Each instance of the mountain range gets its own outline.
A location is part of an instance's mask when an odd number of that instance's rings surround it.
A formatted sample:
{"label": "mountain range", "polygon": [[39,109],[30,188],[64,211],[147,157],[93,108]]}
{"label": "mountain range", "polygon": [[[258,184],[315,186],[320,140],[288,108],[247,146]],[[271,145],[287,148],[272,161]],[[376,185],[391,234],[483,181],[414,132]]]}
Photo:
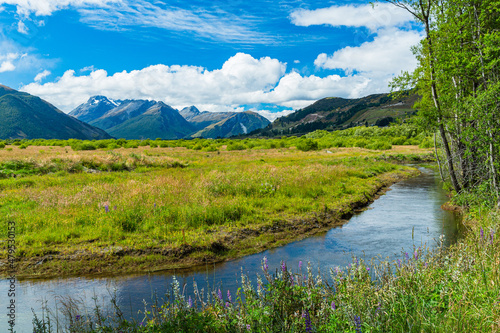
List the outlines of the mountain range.
{"label": "mountain range", "polygon": [[112,137],[101,129],[97,128],[64,113],[51,104],[35,96],[0,85],[0,139],[33,139],[37,138],[50,139],[71,139],[92,140],[108,139]]}
{"label": "mountain range", "polygon": [[216,112],[200,111],[194,106],[187,107],[179,111],[161,102],[145,100],[113,100],[103,96],[94,96],[76,108],[67,115],[51,104],[38,97],[0,85],[0,139],[32,139],[36,138],[97,140],[110,138],[141,139],[222,138],[251,135],[268,137],[287,135],[301,135],[318,129],[335,130],[361,125],[372,126],[385,126],[398,119],[406,119],[417,112],[412,108],[419,97],[411,92],[405,92],[394,98],[389,94],[378,94],[356,99],[347,99],[334,97],[322,99],[287,116],[276,119],[273,123],[254,112]]}
{"label": "mountain range", "polygon": [[210,112],[206,111],[200,112],[194,105],[178,111],[162,102],[143,100],[133,100],[115,101],[102,96],[93,96],[85,103],[72,110],[69,114],[96,127],[101,128],[114,137],[129,139],[153,139],[157,138],[166,139],[176,139],[196,137],[211,138],[222,138],[244,134],[250,131],[268,126],[270,122],[265,118],[253,112]]}

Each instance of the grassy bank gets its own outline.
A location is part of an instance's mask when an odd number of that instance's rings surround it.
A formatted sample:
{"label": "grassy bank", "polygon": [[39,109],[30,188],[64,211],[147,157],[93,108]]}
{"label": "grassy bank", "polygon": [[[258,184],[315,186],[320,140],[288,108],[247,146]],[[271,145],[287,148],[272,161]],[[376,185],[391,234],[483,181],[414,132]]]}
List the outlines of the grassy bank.
{"label": "grassy bank", "polygon": [[[0,239],[6,243],[8,222],[14,222],[16,227],[17,263],[18,277],[40,277],[89,274],[116,274],[151,271],[218,261],[253,253],[297,239],[343,222],[343,218],[371,200],[381,188],[413,174],[414,170],[389,162],[427,159],[429,151],[415,147],[399,146],[383,152],[358,148],[345,148],[304,152],[291,147],[278,149],[207,152],[178,148],[122,148],[114,150],[74,151],[68,147],[43,147],[30,146],[23,149],[0,150],[0,168],[5,176],[0,182]],[[6,247],[2,247],[0,273],[7,274]]]}

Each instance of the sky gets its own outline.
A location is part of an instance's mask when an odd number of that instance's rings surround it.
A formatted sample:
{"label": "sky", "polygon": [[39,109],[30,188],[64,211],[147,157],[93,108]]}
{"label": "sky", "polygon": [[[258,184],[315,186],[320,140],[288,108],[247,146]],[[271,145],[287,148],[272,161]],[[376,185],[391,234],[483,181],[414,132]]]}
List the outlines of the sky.
{"label": "sky", "polygon": [[424,37],[422,29],[405,10],[384,2],[371,4],[367,1],[270,0],[188,0],[0,0],[0,83],[45,99],[67,113],[96,94],[115,99],[145,99],[161,101],[177,109],[193,105],[203,111],[255,111],[272,120],[326,97],[358,98],[371,94],[389,92],[388,84],[395,75],[415,69],[417,62],[410,49]]}

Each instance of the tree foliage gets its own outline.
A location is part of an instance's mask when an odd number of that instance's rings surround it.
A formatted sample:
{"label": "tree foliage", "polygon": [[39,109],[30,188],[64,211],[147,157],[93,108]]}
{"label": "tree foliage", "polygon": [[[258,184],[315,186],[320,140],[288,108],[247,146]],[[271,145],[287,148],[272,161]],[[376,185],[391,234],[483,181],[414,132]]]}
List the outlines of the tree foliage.
{"label": "tree foliage", "polygon": [[412,74],[406,73],[393,82],[394,87],[401,88],[415,86],[422,99],[419,104],[419,120],[421,125],[433,129],[440,134],[442,146],[449,178],[456,192],[468,192],[482,184],[488,185],[495,200],[500,203],[499,187],[500,121],[500,77],[499,72],[500,50],[500,2],[492,0],[422,0],[398,1],[388,0],[390,2],[411,12],[425,28],[426,37],[414,50],[420,65]]}

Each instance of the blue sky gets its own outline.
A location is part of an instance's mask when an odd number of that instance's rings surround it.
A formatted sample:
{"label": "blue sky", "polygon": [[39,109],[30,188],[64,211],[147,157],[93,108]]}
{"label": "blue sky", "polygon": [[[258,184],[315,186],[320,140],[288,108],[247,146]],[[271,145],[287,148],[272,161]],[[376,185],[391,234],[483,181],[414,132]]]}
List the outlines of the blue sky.
{"label": "blue sky", "polygon": [[254,110],[272,119],[325,97],[361,97],[372,93],[387,92],[389,80],[403,70],[413,70],[417,63],[410,50],[422,37],[421,29],[407,12],[384,2],[372,7],[368,2],[299,0],[278,1],[158,0],[0,0],[0,83],[40,96],[67,112],[97,93],[116,99],[149,99],[160,100],[179,109],[191,105],[208,111]]}

